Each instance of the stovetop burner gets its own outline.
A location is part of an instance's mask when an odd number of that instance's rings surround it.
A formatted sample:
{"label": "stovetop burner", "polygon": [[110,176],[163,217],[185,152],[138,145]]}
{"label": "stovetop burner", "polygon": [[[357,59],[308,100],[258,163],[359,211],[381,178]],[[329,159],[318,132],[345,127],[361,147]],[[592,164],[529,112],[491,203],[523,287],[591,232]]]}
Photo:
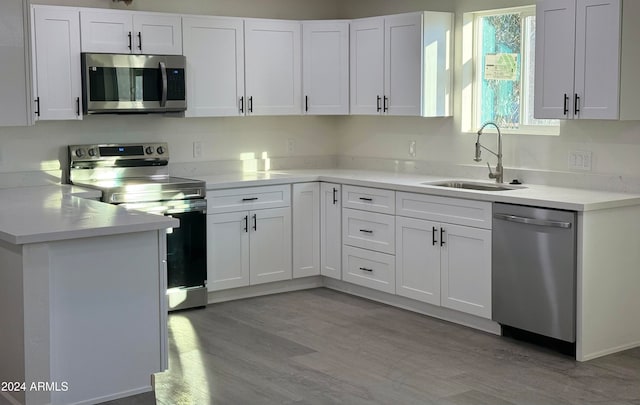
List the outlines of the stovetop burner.
{"label": "stovetop burner", "polygon": [[111,144],[73,145],[69,146],[69,168],[68,179],[71,184],[82,186],[102,191],[102,201],[117,204],[123,203],[178,200],[204,198],[205,194],[205,185],[204,181],[169,176],[168,172],[169,150],[167,143],[151,143],[149,144]]}

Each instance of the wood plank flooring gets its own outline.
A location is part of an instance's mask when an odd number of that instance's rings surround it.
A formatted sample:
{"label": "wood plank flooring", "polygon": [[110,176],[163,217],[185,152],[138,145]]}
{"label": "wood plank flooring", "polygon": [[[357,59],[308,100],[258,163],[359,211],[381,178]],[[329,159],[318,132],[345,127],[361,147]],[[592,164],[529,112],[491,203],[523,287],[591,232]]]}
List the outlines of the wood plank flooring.
{"label": "wood plank flooring", "polygon": [[583,363],[539,347],[489,334],[327,289],[321,288],[211,305],[205,309],[175,313],[170,316],[170,371],[156,375],[156,403],[163,405],[200,404],[533,404],[631,404],[640,405],[640,348]]}
{"label": "wood plank flooring", "polygon": [[206,309],[172,313],[169,318],[170,344],[170,370],[157,375],[155,396],[151,393],[107,403],[111,405],[158,405],[259,404],[386,404],[560,405],[575,404],[640,405],[640,348],[582,363],[543,348],[482,332],[323,288],[209,305]]}

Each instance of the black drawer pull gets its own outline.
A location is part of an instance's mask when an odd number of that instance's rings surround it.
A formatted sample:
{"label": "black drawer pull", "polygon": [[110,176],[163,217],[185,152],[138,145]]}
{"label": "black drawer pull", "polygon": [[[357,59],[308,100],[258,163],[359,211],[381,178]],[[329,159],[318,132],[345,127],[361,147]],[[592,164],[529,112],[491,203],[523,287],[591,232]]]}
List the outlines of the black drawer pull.
{"label": "black drawer pull", "polygon": [[444,246],[445,245],[444,232],[445,232],[444,228],[441,228],[440,231],[440,246]]}
{"label": "black drawer pull", "polygon": [[359,231],[364,233],[368,233],[371,234],[374,232],[371,230],[361,229]]}
{"label": "black drawer pull", "polygon": [[567,105],[569,97],[565,92],[564,96],[564,100],[563,115],[567,115],[568,113],[568,107]]}
{"label": "black drawer pull", "polygon": [[377,99],[377,101],[376,106],[377,104],[376,111],[379,112],[381,111],[381,98],[378,94]]}
{"label": "black drawer pull", "polygon": [[257,214],[254,214],[253,217],[254,224],[253,226],[253,230],[256,231],[257,231]]}
{"label": "black drawer pull", "polygon": [[437,229],[436,227],[432,227],[432,244],[434,247],[437,243],[436,237]]}
{"label": "black drawer pull", "polygon": [[363,201],[371,202],[374,200],[371,198],[360,197],[359,199]]}
{"label": "black drawer pull", "polygon": [[252,201],[258,200],[258,197],[252,197],[250,198],[243,198],[242,200],[243,202]]}
{"label": "black drawer pull", "polygon": [[373,272],[373,269],[371,269],[363,267],[358,268],[363,271],[372,272]]}
{"label": "black drawer pull", "polygon": [[245,224],[244,225],[244,231],[247,232],[248,232],[248,215],[245,215],[244,220]]}
{"label": "black drawer pull", "polygon": [[333,204],[335,205],[337,202],[337,188],[334,187],[333,190]]}

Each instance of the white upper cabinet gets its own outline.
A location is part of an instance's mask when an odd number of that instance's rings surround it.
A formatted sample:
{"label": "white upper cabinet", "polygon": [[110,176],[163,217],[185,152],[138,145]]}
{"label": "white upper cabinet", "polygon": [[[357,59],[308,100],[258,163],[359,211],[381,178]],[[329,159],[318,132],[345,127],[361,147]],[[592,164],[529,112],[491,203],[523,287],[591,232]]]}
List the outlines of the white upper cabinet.
{"label": "white upper cabinet", "polygon": [[248,115],[286,115],[302,113],[301,92],[301,24],[296,21],[272,20],[259,20],[247,19],[245,23],[245,64],[246,106]]}
{"label": "white upper cabinet", "polygon": [[344,21],[304,21],[302,25],[303,83],[303,113],[308,114],[323,115],[338,114],[345,115],[349,113],[349,23]]}
{"label": "white upper cabinet", "polygon": [[146,13],[140,13],[124,11],[82,9],[80,14],[81,20],[82,52],[113,53],[175,54],[173,55],[182,55],[182,38],[181,17],[177,15]]}
{"label": "white upper cabinet", "polygon": [[245,111],[244,86],[244,43],[243,20],[235,18],[197,17],[184,17],[182,22],[183,26],[183,48],[187,63],[188,108],[184,116],[191,117],[220,116],[243,116]]}
{"label": "white upper cabinet", "polygon": [[27,0],[3,0],[0,5],[0,32],[12,34],[0,37],[0,88],[0,126],[11,126],[26,125],[30,123],[30,92],[28,88],[29,79],[27,39],[28,35],[25,31],[26,21],[24,16]]}
{"label": "white upper cabinet", "polygon": [[619,106],[621,35],[621,0],[539,0],[537,4],[536,17],[536,64],[535,101],[534,105],[536,118],[567,119],[619,119]]}
{"label": "white upper cabinet", "polygon": [[36,120],[66,120],[82,118],[81,107],[80,37],[79,14],[78,9],[63,7],[35,6],[31,9],[33,13],[33,36],[34,98],[35,104],[34,111]]}
{"label": "white upper cabinet", "polygon": [[452,85],[451,43],[453,30],[453,17],[452,13],[432,12],[421,12],[354,20],[352,21],[350,42],[351,46],[351,114],[379,114],[421,116],[430,117],[451,115]]}
{"label": "white upper cabinet", "polygon": [[351,114],[380,114],[382,110],[382,99],[384,88],[383,84],[384,78],[384,17],[353,20],[350,26],[350,62]]}

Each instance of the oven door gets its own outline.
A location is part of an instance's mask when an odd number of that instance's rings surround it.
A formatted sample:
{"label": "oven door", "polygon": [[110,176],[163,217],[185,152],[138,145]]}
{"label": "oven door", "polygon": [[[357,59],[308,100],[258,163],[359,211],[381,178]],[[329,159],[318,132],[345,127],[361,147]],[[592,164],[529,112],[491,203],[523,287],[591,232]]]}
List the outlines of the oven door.
{"label": "oven door", "polygon": [[197,307],[203,307],[207,305],[207,267],[206,208],[207,204],[205,198],[188,200],[166,201],[150,203],[140,203],[120,204],[126,208],[173,217],[179,219],[180,227],[167,230],[167,271],[169,311]]}
{"label": "oven door", "polygon": [[83,105],[86,113],[91,114],[100,113],[173,112],[186,110],[185,77],[185,56],[106,54],[97,54],[83,53],[82,58],[83,88]]}

